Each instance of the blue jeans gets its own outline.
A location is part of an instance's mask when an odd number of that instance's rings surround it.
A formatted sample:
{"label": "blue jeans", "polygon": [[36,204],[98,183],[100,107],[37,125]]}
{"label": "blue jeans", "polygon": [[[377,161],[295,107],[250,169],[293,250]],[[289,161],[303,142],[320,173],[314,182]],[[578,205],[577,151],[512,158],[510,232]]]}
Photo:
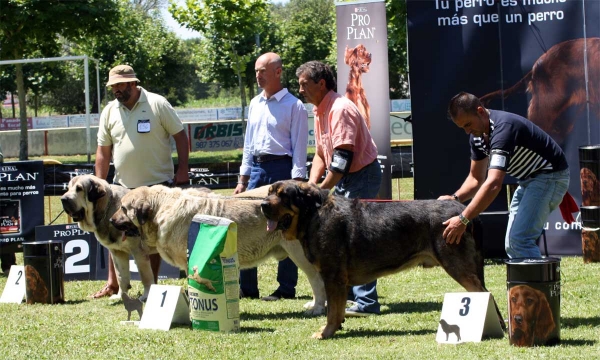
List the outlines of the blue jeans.
{"label": "blue jeans", "polygon": [[[382,180],[382,175],[379,161],[377,160],[358,171],[344,176],[336,185],[334,189],[334,193],[349,198],[374,199],[378,194]],[[370,283],[351,287],[348,294],[348,300],[356,301],[359,311],[380,314],[380,307],[376,287],[377,282],[376,280]]]}
{"label": "blue jeans", "polygon": [[549,214],[558,207],[568,189],[570,177],[569,169],[566,170],[539,174],[521,181],[514,194],[511,202],[505,242],[505,249],[509,258],[541,258],[541,253],[536,241],[541,235]]}
{"label": "blue jeans", "polygon": [[[254,162],[252,165],[250,179],[247,189],[250,190],[265,185],[271,184],[277,181],[291,179],[292,161],[292,157],[261,163]],[[278,291],[287,296],[295,297],[295,288],[297,284],[298,276],[298,269],[291,259],[287,258],[278,263],[278,269],[277,280],[279,284]],[[245,296],[259,296],[257,273],[257,268],[245,269],[240,271],[240,288]]]}

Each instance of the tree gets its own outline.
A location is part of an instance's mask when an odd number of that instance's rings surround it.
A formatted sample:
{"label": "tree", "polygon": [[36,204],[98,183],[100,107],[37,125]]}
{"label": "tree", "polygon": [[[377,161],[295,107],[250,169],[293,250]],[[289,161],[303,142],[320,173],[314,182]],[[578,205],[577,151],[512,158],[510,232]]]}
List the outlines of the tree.
{"label": "tree", "polygon": [[405,98],[410,96],[408,85],[408,79],[406,75],[408,72],[408,66],[407,57],[408,53],[407,46],[407,32],[406,25],[407,21],[406,12],[406,1],[390,0],[386,0],[386,8],[388,39],[388,52],[390,95],[391,99]]}
{"label": "tree", "polygon": [[[100,60],[100,83],[105,84],[108,73],[113,66],[120,64],[127,64],[132,66],[145,89],[163,95],[175,106],[185,103],[199,80],[195,73],[196,69],[191,56],[196,50],[196,45],[192,42],[188,42],[178,39],[173,32],[166,27],[163,20],[157,11],[146,12],[128,0],[116,0],[119,6],[117,16],[114,20],[120,26],[113,26],[101,34],[63,44],[63,48],[67,50],[67,55],[80,55],[87,54],[94,58]],[[65,99],[72,91],[65,85],[60,94],[56,94],[55,99]],[[73,79],[82,79],[83,74],[78,68],[78,72],[69,73]],[[78,104],[84,105],[83,99],[76,99]]]}
{"label": "tree", "polygon": [[[274,7],[273,16],[280,28],[282,41],[279,51],[284,63],[284,86],[297,95],[298,84],[295,72],[300,65],[308,61],[315,60],[327,61],[333,51],[333,60],[337,56],[335,43],[336,23],[335,6],[333,0],[290,0],[290,2],[282,7]],[[334,60],[332,66],[337,67]]]}
{"label": "tree", "polygon": [[206,39],[217,44],[222,44],[221,48],[214,48],[223,52],[223,58],[214,60],[226,62],[230,61],[229,65],[236,71],[242,106],[242,121],[245,116],[244,111],[246,105],[245,86],[244,78],[248,64],[257,53],[257,46],[248,46],[247,40],[249,35],[260,33],[261,24],[268,21],[267,4],[265,0],[187,0],[187,9],[171,3],[169,10],[173,16],[179,23],[204,35]]}
{"label": "tree", "polygon": [[[0,59],[4,60],[25,58],[36,49],[46,57],[58,53],[58,34],[68,39],[76,39],[92,34],[101,32],[112,27],[116,13],[115,3],[111,0],[89,0],[85,1],[51,0],[40,1],[34,0],[1,0],[0,5]],[[21,126],[19,160],[28,160],[28,149],[26,107],[26,91],[22,64],[15,64],[17,91],[19,97]]]}

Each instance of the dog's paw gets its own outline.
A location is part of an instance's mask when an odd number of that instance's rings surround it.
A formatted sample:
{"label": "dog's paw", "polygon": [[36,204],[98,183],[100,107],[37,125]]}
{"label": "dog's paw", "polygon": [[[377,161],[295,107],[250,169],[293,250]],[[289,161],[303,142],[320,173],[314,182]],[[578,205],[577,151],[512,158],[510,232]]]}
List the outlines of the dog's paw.
{"label": "dog's paw", "polygon": [[323,333],[319,331],[319,332],[314,333],[312,336],[313,340],[314,339],[322,340],[323,339],[322,334]]}
{"label": "dog's paw", "polygon": [[114,294],[109,297],[109,300],[121,300],[121,293],[119,292],[118,294]]}
{"label": "dog's paw", "polygon": [[312,316],[317,316],[326,314],[326,307],[320,305],[314,306],[314,303],[312,301],[304,305],[304,308],[307,309],[304,313],[305,315]]}
{"label": "dog's paw", "polygon": [[314,308],[314,300],[312,301],[310,301],[304,304],[303,308],[309,310]]}

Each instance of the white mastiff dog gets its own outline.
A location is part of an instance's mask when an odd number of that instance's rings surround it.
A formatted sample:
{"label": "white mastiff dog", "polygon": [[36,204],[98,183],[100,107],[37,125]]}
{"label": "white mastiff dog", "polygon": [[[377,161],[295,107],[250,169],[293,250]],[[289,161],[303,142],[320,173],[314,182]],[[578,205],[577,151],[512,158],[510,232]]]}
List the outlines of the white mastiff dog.
{"label": "white mastiff dog", "polygon": [[143,243],[150,248],[156,248],[164,260],[173,265],[187,271],[187,253],[188,231],[194,215],[201,214],[223,217],[236,222],[238,229],[238,257],[242,269],[256,266],[271,256],[279,260],[289,257],[307,276],[313,291],[313,301],[306,304],[308,314],[316,315],[325,313],[325,291],[323,282],[315,267],[307,260],[299,241],[286,241],[279,232],[267,232],[267,221],[261,212],[261,203],[267,194],[268,186],[263,187],[233,196],[199,195],[192,189],[169,188],[164,186],[155,186],[151,187],[140,187],[130,191],[121,198],[121,206],[110,220],[116,228],[129,234],[141,235]]}

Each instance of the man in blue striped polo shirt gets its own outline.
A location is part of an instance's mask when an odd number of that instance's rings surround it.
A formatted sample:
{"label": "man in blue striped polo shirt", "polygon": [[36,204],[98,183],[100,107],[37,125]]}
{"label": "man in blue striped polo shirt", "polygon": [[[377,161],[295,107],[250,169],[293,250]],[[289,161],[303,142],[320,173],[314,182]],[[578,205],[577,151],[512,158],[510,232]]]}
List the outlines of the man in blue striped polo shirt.
{"label": "man in blue striped polo shirt", "polygon": [[461,92],[452,98],[448,107],[448,114],[454,123],[470,135],[471,157],[470,173],[460,188],[452,195],[443,195],[438,199],[454,199],[462,202],[472,199],[463,213],[444,222],[446,226],[444,237],[449,244],[458,243],[470,220],[477,216],[489,206],[500,191],[506,173],[518,179],[518,186],[512,198],[505,241],[505,248],[509,258],[540,258],[541,254],[536,242],[550,213],[559,206],[569,186],[569,168],[563,151],[552,138],[532,122],[518,115],[502,111],[486,109],[477,97],[469,93]]}

